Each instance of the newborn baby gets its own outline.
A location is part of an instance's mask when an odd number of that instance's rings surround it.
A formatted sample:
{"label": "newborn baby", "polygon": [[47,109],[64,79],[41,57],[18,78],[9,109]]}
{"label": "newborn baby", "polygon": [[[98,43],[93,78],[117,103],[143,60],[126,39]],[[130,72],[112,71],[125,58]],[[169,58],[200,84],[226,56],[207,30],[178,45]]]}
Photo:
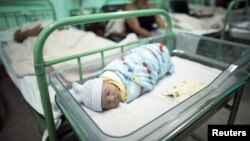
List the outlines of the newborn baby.
{"label": "newborn baby", "polygon": [[128,54],[121,57],[113,61],[104,68],[99,78],[90,79],[83,84],[73,83],[72,87],[75,92],[73,95],[78,102],[82,104],[95,111],[100,111],[109,109],[117,107],[120,101],[128,103],[135,99],[141,95],[153,89],[157,81],[165,75],[173,73],[173,66],[167,47],[161,43],[150,43],[131,50]]}

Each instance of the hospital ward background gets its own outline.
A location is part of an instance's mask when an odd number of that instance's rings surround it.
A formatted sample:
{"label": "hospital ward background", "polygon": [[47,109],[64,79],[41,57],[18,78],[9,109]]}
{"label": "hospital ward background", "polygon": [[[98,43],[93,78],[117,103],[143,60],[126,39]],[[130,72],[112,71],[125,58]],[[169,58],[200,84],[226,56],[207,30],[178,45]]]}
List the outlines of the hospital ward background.
{"label": "hospital ward background", "polygon": [[[207,141],[210,135],[209,125],[248,125],[242,129],[250,130],[250,80],[250,0],[0,0],[0,141],[41,141],[50,140],[66,141],[95,140],[150,140]],[[159,46],[160,52],[164,46],[169,53],[174,69],[158,81],[152,91],[148,92],[127,103],[120,102],[118,108],[96,112],[83,105],[75,99],[72,83],[77,82],[83,84],[88,80],[98,76],[103,68],[115,59],[124,61],[124,56],[132,52],[136,48],[153,45]],[[144,62],[143,66],[148,74],[152,72]],[[132,76],[132,80],[137,83],[136,78]],[[141,86],[140,93],[144,91]]]}

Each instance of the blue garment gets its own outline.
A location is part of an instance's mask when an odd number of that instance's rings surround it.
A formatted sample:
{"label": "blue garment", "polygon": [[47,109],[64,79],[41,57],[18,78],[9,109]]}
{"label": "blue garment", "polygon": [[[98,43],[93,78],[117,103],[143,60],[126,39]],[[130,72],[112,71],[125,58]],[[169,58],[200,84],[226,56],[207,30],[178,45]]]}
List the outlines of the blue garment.
{"label": "blue garment", "polygon": [[132,50],[131,51],[128,55],[123,56],[115,60],[105,67],[103,71],[112,71],[116,73],[121,79],[124,83],[126,91],[127,96],[127,100],[124,102],[129,102],[133,100],[142,94],[151,90],[152,90],[158,79],[162,77],[167,73],[173,73],[173,66],[168,50],[166,46],[160,43],[155,43],[151,44],[146,44]]}

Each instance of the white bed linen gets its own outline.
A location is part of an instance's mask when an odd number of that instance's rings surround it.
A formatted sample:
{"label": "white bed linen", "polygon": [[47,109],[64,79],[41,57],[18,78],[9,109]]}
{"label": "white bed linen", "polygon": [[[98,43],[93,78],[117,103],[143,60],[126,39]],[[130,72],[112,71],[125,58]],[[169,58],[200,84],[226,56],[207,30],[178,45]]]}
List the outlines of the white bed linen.
{"label": "white bed linen", "polygon": [[[112,109],[101,113],[95,112],[83,106],[82,106],[89,115],[101,130],[106,134],[113,136],[123,136],[133,132],[141,127],[147,123],[153,120],[160,115],[173,107],[179,103],[173,99],[163,94],[165,90],[177,85],[183,81],[195,80],[200,82],[204,84],[204,87],[214,80],[221,72],[220,70],[213,68],[194,62],[184,59],[177,57],[172,57],[172,59],[175,69],[174,73],[172,75],[168,76],[161,80],[159,82],[154,89],[150,92],[140,97],[128,104],[120,103],[118,108]],[[71,94],[75,91],[71,90]]]}
{"label": "white bed linen", "polygon": [[[232,27],[230,30],[230,34],[232,37],[248,40],[250,40],[250,30],[240,29],[241,28]],[[240,22],[236,24],[235,25],[235,26],[242,27],[246,27],[246,29],[250,29],[250,21],[245,21],[247,22]]]}
{"label": "white bed linen", "polygon": [[[92,32],[85,32],[77,30],[72,29],[66,29],[68,30],[55,31],[52,35],[48,37],[44,46],[43,53],[45,60],[49,60],[75,54],[82,52],[85,52],[106,47],[111,46],[117,45],[117,43],[113,41],[105,39],[96,35]],[[23,43],[19,43],[11,41],[6,45],[8,45],[11,64],[14,71],[19,77],[34,74],[33,50],[36,39],[35,37],[28,37]],[[118,43],[122,43],[137,40],[136,34],[128,34],[126,38]],[[62,66],[75,64],[75,60],[69,61],[59,64],[51,66],[55,69],[62,67]]]}
{"label": "white bed linen", "polygon": [[9,56],[9,54],[4,46],[5,45],[1,43],[0,48],[0,54],[1,60],[4,66],[7,73],[13,82],[16,86],[18,88],[20,88],[20,81],[14,73],[12,68],[9,66],[10,60],[8,56]]}
{"label": "white bed linen", "polygon": [[184,14],[175,13],[171,15],[173,19],[173,30],[179,32],[194,33],[192,34],[201,35],[210,34],[220,32],[223,26],[223,16],[221,15],[216,15],[212,17],[208,18],[202,18],[200,19]]}

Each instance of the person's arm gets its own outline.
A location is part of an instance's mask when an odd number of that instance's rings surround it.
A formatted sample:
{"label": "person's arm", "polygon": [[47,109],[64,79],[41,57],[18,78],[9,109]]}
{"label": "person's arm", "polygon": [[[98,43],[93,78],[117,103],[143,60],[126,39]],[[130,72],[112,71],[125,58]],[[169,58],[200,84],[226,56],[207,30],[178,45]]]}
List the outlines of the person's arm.
{"label": "person's arm", "polygon": [[[166,26],[164,20],[159,16],[161,15],[156,15],[156,23],[158,26],[160,28],[165,30],[166,28]],[[149,4],[150,9],[153,9],[157,7],[153,4]]]}
{"label": "person's arm", "polygon": [[[139,22],[137,18],[130,18],[126,19],[126,21],[129,27],[136,33],[142,36],[146,37],[154,35],[153,33],[149,31],[144,28],[141,27]],[[135,6],[133,6],[129,4],[129,6],[128,4],[125,8],[125,10],[137,10],[133,7]]]}
{"label": "person's arm", "polygon": [[27,30],[23,32],[20,31],[22,30],[17,30],[15,33],[14,37],[15,41],[22,43],[27,37],[32,36],[36,36],[40,33],[42,29],[40,25],[37,26],[31,29]]}

